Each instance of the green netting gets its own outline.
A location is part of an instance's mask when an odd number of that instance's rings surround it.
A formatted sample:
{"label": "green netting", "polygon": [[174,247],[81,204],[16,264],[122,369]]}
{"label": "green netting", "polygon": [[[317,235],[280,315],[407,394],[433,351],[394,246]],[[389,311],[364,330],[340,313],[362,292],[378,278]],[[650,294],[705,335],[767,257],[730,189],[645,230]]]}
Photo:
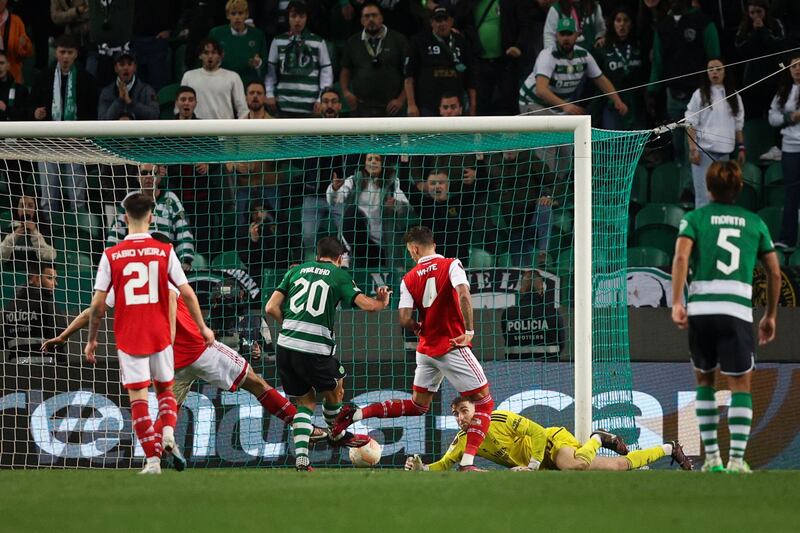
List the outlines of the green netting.
{"label": "green netting", "polygon": [[[155,231],[169,235],[186,266],[209,323],[221,341],[240,352],[269,384],[279,387],[274,358],[278,327],[263,313],[263,305],[290,266],[314,258],[314,242],[323,235],[338,235],[349,247],[349,274],[368,295],[384,284],[394,289],[393,309],[373,314],[342,308],[335,327],[339,357],[348,374],[346,400],[360,404],[410,396],[415,364],[415,338],[395,325],[399,280],[412,266],[401,237],[411,225],[431,225],[442,254],[460,258],[467,270],[475,309],[476,334],[474,350],[490,382],[497,408],[521,412],[545,426],[573,426],[574,221],[585,214],[575,210],[572,133],[511,133],[507,134],[152,138],[32,139],[0,146],[0,196],[3,200],[0,224],[4,240],[25,222],[18,207],[21,194],[38,204],[37,237],[25,232],[2,249],[2,293],[4,310],[19,305],[18,290],[37,261],[54,262],[59,275],[51,321],[41,330],[26,331],[24,338],[49,337],[90,303],[95,266],[103,249],[124,235],[118,204],[128,191],[139,189],[139,163],[160,164]],[[4,395],[23,393],[25,408],[7,411],[2,418],[3,465],[129,466],[143,459],[131,431],[128,400],[121,395],[110,320],[101,333],[101,363],[90,369],[81,360],[82,341],[77,335],[51,360],[22,345],[4,346]],[[632,178],[648,132],[592,132],[593,368],[593,424],[622,433],[631,444],[636,442],[628,346],[625,271],[629,197]],[[177,436],[192,466],[293,465],[291,433],[246,390],[223,391],[198,379],[182,405]],[[401,466],[407,453],[421,453],[428,462],[445,450],[457,430],[448,405],[456,391],[445,382],[428,416],[360,421],[353,428],[384,443],[383,465]],[[311,453],[312,464],[349,465],[347,454],[322,445]],[[22,338],[21,324],[5,323],[5,329]],[[314,423],[325,426],[319,406]]]}

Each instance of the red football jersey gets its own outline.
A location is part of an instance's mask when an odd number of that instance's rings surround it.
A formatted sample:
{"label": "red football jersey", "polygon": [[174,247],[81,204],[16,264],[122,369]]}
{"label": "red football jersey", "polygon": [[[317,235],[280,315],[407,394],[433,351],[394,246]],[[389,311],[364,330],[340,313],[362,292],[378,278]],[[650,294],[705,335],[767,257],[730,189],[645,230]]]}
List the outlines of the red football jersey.
{"label": "red football jersey", "polygon": [[173,343],[174,359],[174,369],[176,371],[189,366],[195,362],[206,349],[205,342],[187,308],[182,298],[179,295],[177,300],[176,323],[176,332],[175,339]]}
{"label": "red football jersey", "polygon": [[114,330],[117,348],[128,354],[144,356],[160,352],[170,345],[168,281],[177,286],[185,284],[186,279],[171,245],[159,242],[146,234],[132,234],[116,245],[105,250],[99,265],[95,289],[108,292],[113,288],[116,295]]}
{"label": "red football jersey", "polygon": [[419,353],[433,357],[442,356],[453,349],[450,340],[464,334],[466,330],[455,285],[468,282],[460,260],[435,255],[421,258],[417,265],[402,278],[400,307],[412,307],[416,309],[421,327],[417,349]]}

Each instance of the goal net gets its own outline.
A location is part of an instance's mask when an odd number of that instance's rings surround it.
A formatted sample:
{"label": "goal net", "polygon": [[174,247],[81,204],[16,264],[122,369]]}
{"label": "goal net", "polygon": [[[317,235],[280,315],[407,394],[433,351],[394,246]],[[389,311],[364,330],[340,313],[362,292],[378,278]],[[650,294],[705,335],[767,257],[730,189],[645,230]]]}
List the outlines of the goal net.
{"label": "goal net", "polygon": [[[415,365],[415,338],[397,327],[396,311],[400,279],[413,266],[401,237],[410,226],[427,225],[433,230],[439,254],[460,258],[468,272],[475,314],[474,350],[490,382],[497,408],[522,413],[545,426],[565,426],[584,439],[594,425],[622,433],[630,444],[637,442],[628,346],[625,273],[629,190],[648,132],[590,131],[587,117],[463,118],[458,119],[322,120],[10,124],[0,136],[0,245],[2,280],[2,393],[0,397],[0,465],[19,467],[135,467],[144,459],[132,429],[129,404],[120,384],[110,315],[101,326],[99,360],[93,367],[82,360],[85,330],[54,351],[40,352],[41,341],[56,335],[91,302],[95,267],[103,250],[126,235],[120,202],[131,190],[154,190],[157,199],[152,229],[170,238],[219,340],[240,352],[269,384],[280,388],[275,366],[276,324],[263,314],[264,304],[291,265],[313,259],[317,238],[337,235],[348,246],[348,271],[367,295],[385,284],[394,290],[392,310],[371,314],[341,306],[336,323],[337,355],[346,371],[346,400],[360,405],[410,395]],[[192,467],[293,465],[291,430],[264,410],[250,391],[226,391],[196,380],[180,406],[177,440]],[[448,407],[456,392],[446,381],[427,416],[360,421],[353,431],[367,433],[384,445],[382,466],[401,466],[407,454],[420,453],[428,462],[445,450],[458,429]],[[311,462],[320,465],[348,465],[347,453],[322,445],[311,450]],[[324,426],[321,409],[314,423]]]}

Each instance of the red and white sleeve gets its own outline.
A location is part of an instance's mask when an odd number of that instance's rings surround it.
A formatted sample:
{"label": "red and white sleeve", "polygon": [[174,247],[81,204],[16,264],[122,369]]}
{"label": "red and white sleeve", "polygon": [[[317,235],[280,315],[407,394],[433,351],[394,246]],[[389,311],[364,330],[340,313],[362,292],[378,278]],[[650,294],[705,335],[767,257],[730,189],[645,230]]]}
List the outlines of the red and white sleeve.
{"label": "red and white sleeve", "polygon": [[108,292],[111,288],[112,283],[111,274],[111,267],[107,256],[104,252],[98,265],[97,278],[93,289]]}
{"label": "red and white sleeve", "polygon": [[452,287],[456,287],[462,284],[469,286],[469,282],[462,264],[460,260],[456,259],[451,262],[449,269],[449,276],[451,283]]}
{"label": "red and white sleeve", "polygon": [[414,308],[414,303],[413,298],[408,289],[405,283],[405,281],[401,281],[400,290],[400,296],[398,308]]}
{"label": "red and white sleeve", "polygon": [[182,268],[180,261],[172,248],[171,247],[168,265],[168,276],[169,282],[173,284],[175,287],[179,287],[188,283],[186,276]]}

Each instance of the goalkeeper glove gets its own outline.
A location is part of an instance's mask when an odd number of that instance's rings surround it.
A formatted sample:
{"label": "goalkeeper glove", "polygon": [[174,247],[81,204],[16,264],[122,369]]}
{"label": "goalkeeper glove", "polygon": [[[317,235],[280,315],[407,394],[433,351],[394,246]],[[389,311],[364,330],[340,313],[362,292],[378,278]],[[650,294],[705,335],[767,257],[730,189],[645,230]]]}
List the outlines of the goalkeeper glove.
{"label": "goalkeeper glove", "polygon": [[407,471],[426,471],[429,469],[427,465],[424,464],[419,454],[415,454],[407,457],[404,468]]}

